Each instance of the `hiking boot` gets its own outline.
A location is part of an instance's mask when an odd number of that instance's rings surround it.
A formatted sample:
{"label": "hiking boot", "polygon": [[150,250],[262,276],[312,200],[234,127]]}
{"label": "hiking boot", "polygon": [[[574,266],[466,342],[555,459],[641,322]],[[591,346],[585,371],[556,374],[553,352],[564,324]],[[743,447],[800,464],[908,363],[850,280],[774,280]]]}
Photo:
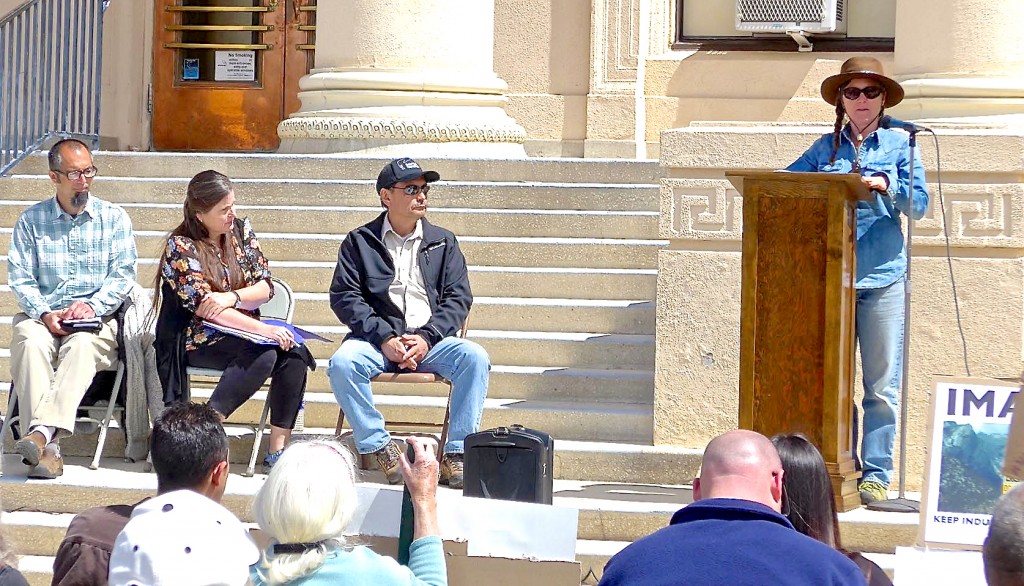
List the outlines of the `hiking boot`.
{"label": "hiking boot", "polygon": [[24,436],[15,444],[14,448],[15,452],[22,456],[22,460],[25,465],[32,467],[38,465],[46,444],[43,435],[36,430]]}
{"label": "hiking boot", "polygon": [[464,455],[460,453],[447,453],[442,456],[439,484],[446,485],[454,489],[463,489],[464,485]]}
{"label": "hiking boot", "polygon": [[859,484],[858,489],[860,493],[861,504],[866,505],[878,501],[883,501],[888,499],[888,487],[881,483],[876,481],[866,481]]}
{"label": "hiking boot", "polygon": [[393,485],[402,483],[403,479],[400,462],[400,450],[397,444],[392,440],[382,448],[372,453],[373,454],[380,469],[385,473],[388,483]]}
{"label": "hiking boot", "polygon": [[38,462],[28,474],[28,478],[37,479],[55,479],[63,474],[63,460],[57,445],[52,442],[44,448],[43,453]]}

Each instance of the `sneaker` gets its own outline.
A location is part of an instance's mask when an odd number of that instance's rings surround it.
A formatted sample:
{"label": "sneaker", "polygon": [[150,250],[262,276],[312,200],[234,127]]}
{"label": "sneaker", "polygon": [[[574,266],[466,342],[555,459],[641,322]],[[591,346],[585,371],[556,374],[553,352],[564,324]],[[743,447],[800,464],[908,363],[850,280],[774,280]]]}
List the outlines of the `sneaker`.
{"label": "sneaker", "polygon": [[463,489],[464,485],[464,455],[460,453],[447,453],[442,456],[439,484],[446,485],[454,489]]}
{"label": "sneaker", "polygon": [[285,449],[282,449],[275,452],[267,454],[263,461],[262,472],[265,474],[269,474],[273,467],[279,459],[283,453]]}
{"label": "sneaker", "polygon": [[385,474],[389,484],[393,485],[402,483],[403,479],[400,462],[400,450],[397,444],[392,440],[382,448],[373,453],[379,467]]}
{"label": "sneaker", "polygon": [[866,481],[859,484],[858,489],[860,493],[861,504],[866,505],[878,501],[883,501],[888,499],[888,487],[877,481]]}

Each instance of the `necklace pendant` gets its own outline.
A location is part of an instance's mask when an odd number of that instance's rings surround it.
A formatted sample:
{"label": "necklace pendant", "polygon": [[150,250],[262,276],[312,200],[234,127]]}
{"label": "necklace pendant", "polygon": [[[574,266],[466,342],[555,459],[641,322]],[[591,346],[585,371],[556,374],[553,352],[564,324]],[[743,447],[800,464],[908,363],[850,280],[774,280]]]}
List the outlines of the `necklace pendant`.
{"label": "necklace pendant", "polygon": [[856,138],[857,138],[858,143],[863,141],[863,135],[860,133],[858,133]]}

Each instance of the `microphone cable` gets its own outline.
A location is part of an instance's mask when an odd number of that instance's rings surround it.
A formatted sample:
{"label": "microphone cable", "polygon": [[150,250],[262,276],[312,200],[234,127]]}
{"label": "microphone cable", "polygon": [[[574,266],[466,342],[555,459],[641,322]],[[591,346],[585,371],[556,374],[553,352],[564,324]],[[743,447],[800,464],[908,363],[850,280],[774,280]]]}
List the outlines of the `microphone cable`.
{"label": "microphone cable", "polygon": [[950,238],[942,188],[940,147],[937,135],[929,129],[935,147],[938,193],[947,263],[952,293],[956,322],[961,341],[965,371],[967,376],[971,376],[968,357],[968,348],[962,322],[958,298],[956,282],[951,256]]}

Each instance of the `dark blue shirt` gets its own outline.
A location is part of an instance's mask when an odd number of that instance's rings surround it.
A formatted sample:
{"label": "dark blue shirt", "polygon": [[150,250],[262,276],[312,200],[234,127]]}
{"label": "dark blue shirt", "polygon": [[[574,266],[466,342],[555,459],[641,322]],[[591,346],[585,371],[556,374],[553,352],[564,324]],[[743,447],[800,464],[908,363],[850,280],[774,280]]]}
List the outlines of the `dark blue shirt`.
{"label": "dark blue shirt", "polygon": [[785,517],[761,504],[739,499],[706,499],[691,504],[675,513],[669,526],[635,542],[614,556],[606,565],[600,586],[830,586],[865,585],[865,578],[856,565],[841,553],[796,531]]}

